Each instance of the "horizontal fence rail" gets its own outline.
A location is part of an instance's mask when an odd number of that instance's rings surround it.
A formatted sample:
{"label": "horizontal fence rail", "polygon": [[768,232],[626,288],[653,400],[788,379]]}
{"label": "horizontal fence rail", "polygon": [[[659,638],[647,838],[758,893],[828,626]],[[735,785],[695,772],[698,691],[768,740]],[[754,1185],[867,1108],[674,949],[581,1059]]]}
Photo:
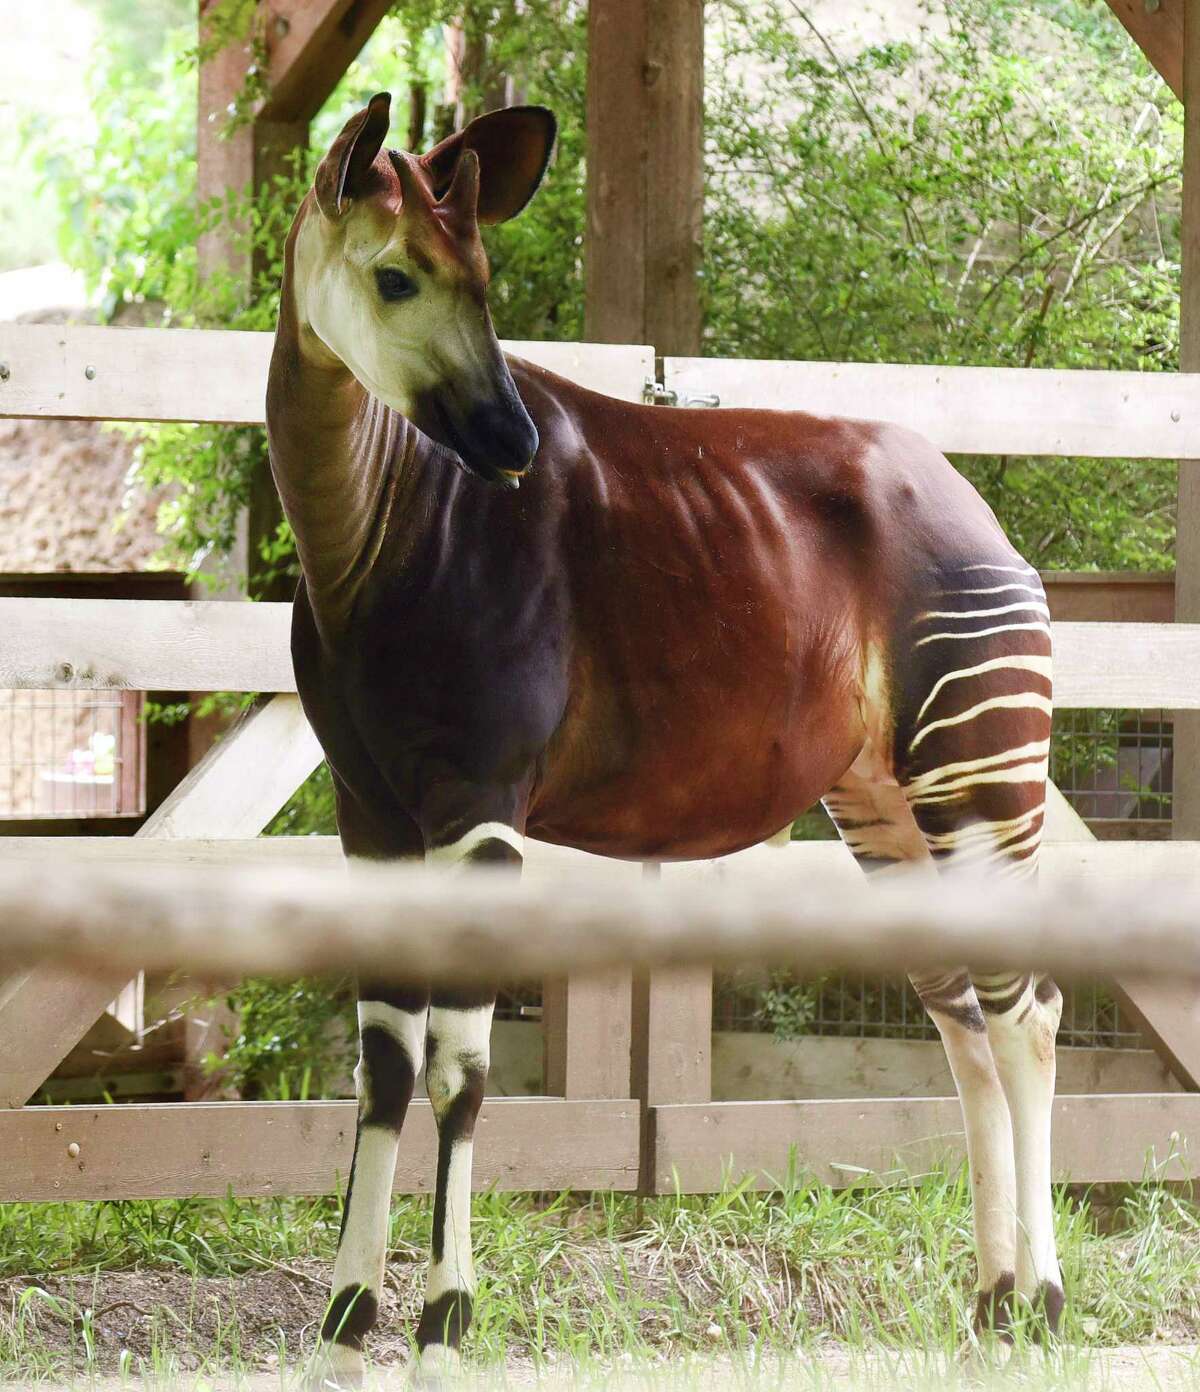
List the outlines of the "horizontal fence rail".
{"label": "horizontal fence rail", "polygon": [[1132,458],[1200,458],[1200,374],[718,359],[666,357],[663,382],[682,404],[716,393],[722,406],[782,409],[894,422],[921,432],[945,453],[961,453]]}
{"label": "horizontal fence rail", "polygon": [[0,965],[13,969],[48,960],[81,971],[189,969],[202,976],[363,972],[374,977],[453,982],[514,980],[629,964],[644,968],[702,964],[721,969],[780,963],[810,977],[834,968],[884,973],[960,964],[988,970],[1046,969],[1064,978],[1105,974],[1200,980],[1200,869],[1194,847],[1173,878],[1131,878],[1118,884],[1077,873],[1036,889],[959,877],[940,880],[909,873],[884,886],[810,875],[783,885],[768,875],[729,883],[716,876],[651,884],[618,880],[601,885],[571,876],[526,881],[504,871],[472,868],[454,877],[415,865],[356,865],[348,876],[290,867],[242,868],[161,867],[152,877],[140,866],[58,863],[50,876],[39,864],[0,862]]}
{"label": "horizontal fence rail", "polygon": [[[0,598],[0,688],[295,692],[296,686],[290,655],[291,605],[272,603]],[[1061,708],[1200,709],[1200,625],[1136,623],[1062,622],[1053,624],[1056,706]]]}
{"label": "horizontal fence rail", "polygon": [[[273,344],[273,334],[224,330],[180,330],[0,324],[0,395],[0,416],[261,425],[264,421],[267,371]],[[505,341],[504,350],[596,390],[623,399],[640,400],[645,381],[654,374],[654,349],[635,345]]]}
{"label": "horizontal fence rail", "polygon": [[[921,431],[945,452],[1139,458],[1200,458],[1200,375],[1190,374],[711,359],[666,357],[663,382],[682,404],[716,393],[722,405],[784,409],[893,421]],[[222,330],[179,330],[0,324],[0,416],[262,424],[272,334]],[[504,349],[598,391],[636,401],[654,370],[654,349],[648,346],[513,341]]]}

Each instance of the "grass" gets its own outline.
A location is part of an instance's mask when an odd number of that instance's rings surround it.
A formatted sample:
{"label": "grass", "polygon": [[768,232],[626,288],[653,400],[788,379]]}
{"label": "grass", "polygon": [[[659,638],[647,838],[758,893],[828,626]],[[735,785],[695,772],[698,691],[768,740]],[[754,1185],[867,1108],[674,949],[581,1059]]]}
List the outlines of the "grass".
{"label": "grass", "polygon": [[[701,1356],[770,1361],[797,1348],[930,1358],[949,1366],[965,1341],[973,1268],[965,1176],[934,1173],[910,1185],[840,1191],[796,1181],[780,1194],[762,1195],[735,1188],[717,1196],[660,1198],[482,1195],[476,1201],[474,1230],[480,1286],[470,1348],[476,1363],[550,1367],[568,1358],[614,1365]],[[0,1376],[25,1378],[72,1369],[266,1368],[295,1361],[311,1342],[323,1303],[338,1227],[338,1205],[332,1200],[232,1199],[0,1207]],[[1169,1186],[1150,1183],[1096,1193],[1059,1191],[1056,1218],[1070,1303],[1066,1327],[1067,1346],[1105,1347],[1165,1339],[1175,1344],[1200,1341],[1200,1207]],[[393,1206],[382,1331],[370,1351],[385,1362],[401,1359],[419,1307],[430,1223],[429,1201],[406,1198]]]}

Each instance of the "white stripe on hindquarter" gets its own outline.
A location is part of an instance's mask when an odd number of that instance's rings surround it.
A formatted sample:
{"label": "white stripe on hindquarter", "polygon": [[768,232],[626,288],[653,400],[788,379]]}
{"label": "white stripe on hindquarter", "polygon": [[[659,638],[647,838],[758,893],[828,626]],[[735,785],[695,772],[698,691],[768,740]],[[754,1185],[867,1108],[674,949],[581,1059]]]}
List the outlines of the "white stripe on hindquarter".
{"label": "white stripe on hindquarter", "polygon": [[929,635],[918,640],[913,646],[919,647],[932,642],[942,640],[964,640],[977,639],[1001,633],[1024,631],[1034,631],[1043,633],[1049,638],[1052,632],[1046,623],[1030,623],[1028,624],[1017,624],[999,625],[973,631],[943,632]]}
{"label": "white stripe on hindquarter", "polygon": [[948,597],[954,595],[989,595],[1009,591],[1020,590],[1043,597],[1044,592],[1040,584],[1036,586],[1018,582],[1011,582],[995,586],[957,590],[946,590],[937,592],[940,597]]}
{"label": "white stripe on hindquarter", "polygon": [[936,783],[923,791],[914,793],[911,787],[906,787],[905,791],[911,805],[931,805],[956,800],[968,789],[990,784],[1044,783],[1048,769],[1048,759],[1043,758],[1035,763],[1017,764],[1010,768],[971,773],[959,778]]}
{"label": "white stripe on hindquarter", "polygon": [[1048,758],[1050,740],[1042,740],[972,759],[955,761],[929,770],[911,779],[906,785],[906,792],[922,792],[934,789],[945,780],[991,768],[1001,764],[1017,761],[1027,761],[1032,758]]}
{"label": "white stripe on hindquarter", "polygon": [[1017,566],[980,563],[966,566],[961,568],[961,573],[972,572],[982,570],[987,570],[1018,574],[1024,574],[1032,576],[1038,576],[1037,570],[1027,564],[1022,564]]}
{"label": "white stripe on hindquarter", "polygon": [[929,707],[947,683],[1007,668],[1030,671],[1044,677],[1048,680],[1052,679],[1053,666],[1051,657],[1042,655],[1016,655],[991,659],[967,668],[955,670],[944,674],[938,679],[917,714],[916,721],[920,721]]}
{"label": "white stripe on hindquarter", "polygon": [[1012,709],[1027,708],[1038,709],[1048,716],[1052,715],[1052,703],[1049,698],[1030,692],[998,696],[980,702],[957,715],[936,720],[925,726],[914,736],[909,746],[910,754],[930,734],[939,729],[962,724],[990,711],[1001,709]]}
{"label": "white stripe on hindquarter", "polygon": [[936,610],[923,612],[917,616],[915,622],[920,622],[932,619],[969,619],[979,617],[988,617],[1016,611],[1031,610],[1049,616],[1048,607],[1039,600],[1030,600],[987,608],[966,610]]}

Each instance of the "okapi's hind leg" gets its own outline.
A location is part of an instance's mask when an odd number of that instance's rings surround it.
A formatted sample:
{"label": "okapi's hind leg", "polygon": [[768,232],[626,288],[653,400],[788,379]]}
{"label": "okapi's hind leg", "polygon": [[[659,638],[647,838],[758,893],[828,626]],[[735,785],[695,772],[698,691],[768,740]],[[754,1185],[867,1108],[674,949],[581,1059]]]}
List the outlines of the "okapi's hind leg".
{"label": "okapi's hind leg", "polygon": [[[941,1036],[962,1108],[970,1179],[979,1289],[975,1314],[975,1329],[1001,1331],[1007,1326],[1015,1276],[1015,1225],[1016,1193],[1013,1144],[1008,1105],[989,1041],[982,1009],[965,970],[917,975],[912,980]],[[910,874],[918,866],[933,874],[932,857],[901,788],[882,776],[872,776],[878,766],[868,753],[861,762],[869,772],[847,774],[823,801],[843,840],[865,872],[872,877],[905,866]]]}
{"label": "okapi's hind leg", "polygon": [[[925,606],[916,611],[903,639],[893,762],[916,823],[940,870],[1034,882],[1044,822],[1045,790],[1051,732],[1051,644],[1045,595],[1036,572],[1011,553],[992,562],[943,571]],[[974,994],[1010,1113],[1016,1181],[1015,1289],[1031,1303],[1051,1333],[1058,1328],[1064,1298],[1054,1239],[1051,1188],[1051,1119],[1055,1078],[1055,1041],[1062,1005],[1059,989],[1046,976],[1009,972],[972,975]]]}

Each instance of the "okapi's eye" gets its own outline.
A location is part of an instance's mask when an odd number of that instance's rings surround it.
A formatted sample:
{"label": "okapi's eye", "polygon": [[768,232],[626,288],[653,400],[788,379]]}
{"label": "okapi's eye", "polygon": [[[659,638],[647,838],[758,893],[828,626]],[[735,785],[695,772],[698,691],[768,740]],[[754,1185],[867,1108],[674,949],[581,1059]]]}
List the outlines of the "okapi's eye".
{"label": "okapi's eye", "polygon": [[395,268],[384,268],[376,272],[377,285],[382,299],[386,302],[392,303],[408,299],[417,294],[418,286],[412,278],[402,271]]}

